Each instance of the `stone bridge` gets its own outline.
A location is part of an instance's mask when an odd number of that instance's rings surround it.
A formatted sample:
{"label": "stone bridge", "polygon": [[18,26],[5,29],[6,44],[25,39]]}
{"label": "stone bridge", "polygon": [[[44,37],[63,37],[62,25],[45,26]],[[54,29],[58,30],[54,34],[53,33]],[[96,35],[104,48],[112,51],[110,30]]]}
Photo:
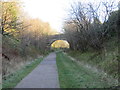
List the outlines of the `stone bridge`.
{"label": "stone bridge", "polygon": [[51,46],[52,43],[57,40],[66,40],[67,42],[67,37],[66,39],[65,34],[58,34],[54,35],[50,35],[48,41],[48,46]]}

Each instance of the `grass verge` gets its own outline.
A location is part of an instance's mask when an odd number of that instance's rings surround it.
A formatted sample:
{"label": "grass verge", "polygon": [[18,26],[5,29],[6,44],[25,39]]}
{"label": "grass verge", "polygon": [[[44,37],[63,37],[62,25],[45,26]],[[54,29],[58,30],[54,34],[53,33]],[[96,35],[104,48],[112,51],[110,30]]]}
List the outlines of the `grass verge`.
{"label": "grass verge", "polygon": [[113,52],[107,52],[107,55],[102,54],[104,53],[97,55],[96,56],[96,52],[88,52],[82,53],[78,51],[69,51],[68,54],[73,57],[77,60],[84,63],[89,64],[92,66],[96,67],[101,70],[102,70],[110,76],[111,76],[116,79],[118,79],[118,63],[117,56],[116,55],[118,54],[113,54]]}
{"label": "grass verge", "polygon": [[7,79],[2,81],[2,86],[3,90],[7,89],[8,88],[13,88],[26,76],[38,65],[40,64],[40,63],[43,59],[44,58],[41,58],[37,59],[31,63],[32,64],[27,65],[21,69],[14,73],[6,77],[6,78]]}
{"label": "grass verge", "polygon": [[57,62],[58,70],[60,85],[61,88],[107,88],[111,87],[106,80],[103,79],[101,75],[97,73],[92,71],[93,70],[88,69],[81,65],[80,65],[74,61],[70,60],[70,58],[66,55],[60,52],[58,52],[57,55]]}
{"label": "grass verge", "polygon": [[2,89],[2,84],[0,84],[0,90]]}
{"label": "grass verge", "polygon": [[101,50],[95,51],[89,48],[89,50],[85,52],[77,51],[79,50],[74,51],[70,50],[71,51],[67,52],[69,55],[73,57],[77,60],[84,63],[90,64],[92,66],[98,67],[97,68],[102,70],[110,76],[111,76],[116,79],[120,78],[119,77],[119,71],[118,73],[119,67],[119,55],[120,57],[119,50],[120,52],[119,47],[120,45],[118,45],[118,38],[114,37],[112,37],[112,38],[105,42],[104,42],[103,46],[105,47],[100,51]]}

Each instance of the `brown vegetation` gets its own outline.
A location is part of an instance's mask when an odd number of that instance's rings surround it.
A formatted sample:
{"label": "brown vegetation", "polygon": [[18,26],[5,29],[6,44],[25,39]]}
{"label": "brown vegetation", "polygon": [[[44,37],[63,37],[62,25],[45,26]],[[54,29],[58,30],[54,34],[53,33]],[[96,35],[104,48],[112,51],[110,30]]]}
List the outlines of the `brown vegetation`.
{"label": "brown vegetation", "polygon": [[19,69],[28,62],[30,62],[39,56],[41,56],[45,54],[47,49],[47,42],[46,44],[49,35],[54,34],[57,32],[53,31],[49,24],[50,23],[44,22],[38,19],[34,19],[29,17],[23,14],[25,13],[22,11],[20,3],[18,1],[10,2],[11,1],[6,2],[2,1],[3,2],[0,2],[2,6],[2,10],[0,18],[2,18],[0,27],[1,27],[2,32],[1,33],[3,38],[2,39],[2,63],[3,65],[2,70],[3,76],[6,75],[10,74],[15,71]]}
{"label": "brown vegetation", "polygon": [[[115,37],[117,35],[117,31],[118,31],[116,23],[117,23],[118,17],[117,19],[118,14],[118,10],[114,11],[115,10],[114,1],[108,2],[103,1],[105,2],[99,2],[98,6],[93,6],[95,5],[91,3],[85,4],[83,4],[79,2],[73,5],[71,5],[70,14],[69,18],[68,18],[64,24],[64,32],[68,41],[70,44],[70,48],[73,50],[78,50],[83,52],[88,50],[91,49],[98,51],[103,50],[105,51],[105,47],[106,48],[104,44],[106,42],[113,37]],[[102,16],[101,13],[104,13]],[[102,17],[102,21],[101,19]],[[104,8],[106,9],[103,9]]]}
{"label": "brown vegetation", "polygon": [[[87,61],[87,63],[91,62],[95,64],[95,66],[100,67],[98,68],[102,69],[109,74],[113,75],[113,77],[118,78],[119,74],[118,70],[119,50],[119,36],[120,26],[119,21],[120,13],[120,9],[116,9],[116,6],[114,5],[114,1],[106,2],[105,0],[104,2],[100,2],[96,7],[95,5],[91,3],[83,4],[79,2],[71,6],[70,12],[70,16],[69,17],[66,21],[64,25],[64,32],[68,41],[70,45],[70,48],[71,50],[77,52],[71,54],[74,56],[75,53],[75,59],[76,57],[80,57],[76,59],[85,61],[83,62]],[[80,53],[77,53],[78,51]],[[102,17],[102,21],[101,19]]]}

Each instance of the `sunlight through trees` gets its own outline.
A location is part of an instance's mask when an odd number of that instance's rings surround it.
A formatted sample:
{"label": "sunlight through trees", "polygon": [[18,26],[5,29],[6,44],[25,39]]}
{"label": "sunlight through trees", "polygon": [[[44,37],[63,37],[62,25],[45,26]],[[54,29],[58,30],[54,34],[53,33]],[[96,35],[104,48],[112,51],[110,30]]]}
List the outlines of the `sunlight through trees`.
{"label": "sunlight through trees", "polygon": [[69,48],[69,43],[67,41],[63,40],[58,40],[54,41],[51,45],[52,48]]}

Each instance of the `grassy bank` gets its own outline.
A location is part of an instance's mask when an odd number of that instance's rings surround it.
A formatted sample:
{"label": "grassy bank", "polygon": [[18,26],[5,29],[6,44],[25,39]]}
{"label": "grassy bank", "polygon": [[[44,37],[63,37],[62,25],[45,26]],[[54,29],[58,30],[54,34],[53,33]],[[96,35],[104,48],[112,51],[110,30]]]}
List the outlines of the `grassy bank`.
{"label": "grassy bank", "polygon": [[8,88],[12,88],[16,86],[20,81],[32,71],[43,59],[44,58],[41,58],[37,59],[31,63],[32,64],[27,65],[21,69],[14,73],[6,77],[6,80],[3,80],[2,85],[2,87],[3,89]]}
{"label": "grassy bank", "polygon": [[69,51],[68,54],[73,57],[77,60],[81,62],[83,62],[91,65],[92,66],[98,67],[97,68],[102,70],[108,74],[109,75],[113,77],[114,78],[118,79],[118,66],[119,68],[118,63],[118,55],[119,55],[118,51],[118,47],[117,38],[113,38],[104,43],[104,47],[106,47],[101,51],[94,51],[90,50],[82,53],[79,51]]}
{"label": "grassy bank", "polygon": [[101,74],[94,72],[91,70],[86,68],[82,65],[78,64],[77,62],[73,61],[66,55],[60,52],[58,53],[57,54],[57,63],[59,76],[60,86],[62,88],[102,88],[106,87],[104,88],[110,87],[112,86],[112,82],[111,84],[106,81],[101,75]]}
{"label": "grassy bank", "polygon": [[0,84],[0,90],[2,89],[2,84]]}
{"label": "grassy bank", "polygon": [[84,63],[91,64],[89,65],[94,66],[99,69],[104,71],[105,72],[109,75],[112,76],[112,77],[117,79],[118,77],[118,62],[115,54],[112,53],[114,52],[107,52],[107,55],[102,54],[98,54],[97,56],[96,52],[87,52],[83,53],[76,51],[70,51],[68,54],[73,57],[77,60]]}

